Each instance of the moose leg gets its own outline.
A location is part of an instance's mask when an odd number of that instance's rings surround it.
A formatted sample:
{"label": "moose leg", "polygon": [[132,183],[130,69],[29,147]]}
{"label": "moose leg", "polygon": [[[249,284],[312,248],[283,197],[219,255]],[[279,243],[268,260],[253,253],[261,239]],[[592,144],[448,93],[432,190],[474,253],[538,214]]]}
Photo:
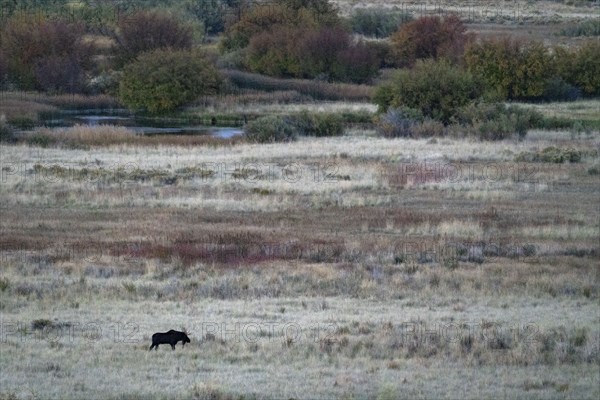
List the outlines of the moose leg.
{"label": "moose leg", "polygon": [[175,350],[175,344],[171,344],[172,350]]}

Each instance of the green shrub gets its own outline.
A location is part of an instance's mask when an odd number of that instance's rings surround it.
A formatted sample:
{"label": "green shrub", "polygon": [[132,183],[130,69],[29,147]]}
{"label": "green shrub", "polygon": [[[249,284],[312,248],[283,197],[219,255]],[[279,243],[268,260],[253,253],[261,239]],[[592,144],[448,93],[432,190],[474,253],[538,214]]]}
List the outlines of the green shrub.
{"label": "green shrub", "polygon": [[366,9],[356,9],[350,17],[350,24],[354,33],[380,38],[384,38],[389,36],[399,28],[402,24],[412,20],[412,16],[408,13],[391,11],[387,9],[375,9],[370,8]]}
{"label": "green shrub", "polygon": [[600,95],[600,40],[589,40],[581,46],[577,48],[572,48],[556,47],[554,50],[554,58],[556,65],[557,74],[568,83],[581,89],[584,94],[592,96]]}
{"label": "green shrub", "polygon": [[58,143],[58,140],[50,135],[45,133],[36,132],[26,137],[26,143],[31,146],[42,147],[44,148],[49,147]]}
{"label": "green shrub", "polygon": [[130,108],[141,108],[153,113],[158,113],[171,111],[184,104],[192,101],[202,95],[217,93],[222,81],[221,76],[212,63],[210,62],[199,52],[165,50],[161,49],[140,55],[136,60],[125,67],[119,87],[119,97],[123,104]]}
{"label": "green shrub", "polygon": [[17,116],[10,118],[9,122],[9,124],[19,129],[26,130],[31,129],[35,126],[35,122],[32,118],[25,116]]}
{"label": "green shrub", "polygon": [[339,136],[343,134],[344,130],[344,122],[341,116],[333,113],[310,113],[305,111],[292,117],[292,121],[297,127],[299,134],[307,136],[323,137],[328,136]]}
{"label": "green shrub", "polygon": [[468,132],[484,140],[501,140],[509,137],[516,133],[522,138],[526,135],[528,129],[537,127],[543,122],[543,115],[537,111],[516,106],[506,106],[501,103],[474,103],[467,106],[463,107],[457,115],[455,121],[466,128]]}
{"label": "green shrub", "polygon": [[529,99],[542,96],[550,78],[554,76],[554,65],[552,57],[543,44],[539,42],[527,42],[505,38],[504,39],[483,41],[479,43],[472,43],[465,52],[465,60],[469,70],[475,76],[484,82],[489,90],[496,94],[502,99]]}
{"label": "green shrub", "polygon": [[540,96],[541,100],[548,101],[574,101],[580,98],[582,93],[580,89],[573,85],[566,82],[563,78],[557,77],[553,77],[547,81],[546,85],[543,92]]}
{"label": "green shrub", "polygon": [[13,128],[7,123],[6,122],[4,118],[0,118],[0,142],[12,142],[15,140]]}
{"label": "green shrub", "polygon": [[260,143],[294,141],[299,133],[297,127],[291,117],[273,116],[265,116],[250,122],[245,126],[245,130],[248,140]]}
{"label": "green shrub", "polygon": [[568,129],[572,128],[574,124],[574,120],[567,118],[552,116],[544,117],[534,128],[549,130],[557,130]]}
{"label": "green shrub", "polygon": [[522,152],[515,157],[515,161],[524,162],[530,162],[553,163],[559,164],[567,162],[572,163],[580,162],[582,156],[580,151],[571,148],[563,149],[552,146],[549,146],[538,152]]}
{"label": "green shrub", "polygon": [[440,121],[446,124],[464,106],[481,95],[480,87],[471,74],[457,67],[451,65],[445,60],[436,61],[432,60],[417,61],[414,68],[410,70],[404,69],[397,72],[390,82],[379,87],[374,101],[379,105],[380,111],[386,111],[388,107],[399,108],[406,107],[419,110],[423,115]]}
{"label": "green shrub", "polygon": [[592,18],[594,19],[589,19],[563,29],[560,34],[564,36],[574,37],[583,36],[600,36],[600,21],[596,18]]}

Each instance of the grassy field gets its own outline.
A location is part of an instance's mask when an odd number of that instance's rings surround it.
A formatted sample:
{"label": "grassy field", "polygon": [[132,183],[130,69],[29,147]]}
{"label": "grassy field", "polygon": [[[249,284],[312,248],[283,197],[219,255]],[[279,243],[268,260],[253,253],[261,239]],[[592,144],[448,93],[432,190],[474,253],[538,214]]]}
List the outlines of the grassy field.
{"label": "grassy field", "polygon": [[[302,136],[295,142],[254,144],[242,137],[223,139],[197,135],[140,135],[127,128],[114,126],[47,128],[40,124],[69,110],[122,108],[111,96],[49,95],[26,92],[0,92],[0,128],[10,123],[12,140],[0,143],[0,400],[27,399],[461,399],[597,399],[600,395],[600,99],[588,99],[562,103],[521,103],[547,117],[545,130],[530,130],[522,140],[480,141],[466,134],[424,139],[385,139],[373,130],[373,86],[275,78],[234,70],[223,70],[231,87],[221,95],[203,96],[177,112],[168,123],[189,118],[189,124],[239,125],[258,116],[307,112],[336,113],[344,120],[344,136],[318,138]],[[382,7],[419,16],[457,12],[479,37],[517,36],[552,44],[575,44],[584,38],[560,33],[598,15],[598,2],[576,1],[433,2],[335,0],[345,17],[358,8]],[[173,351],[166,344],[149,353],[153,332],[185,330],[192,342]]]}
{"label": "grassy field", "polygon": [[[1,319],[0,393],[7,398],[239,398],[577,398],[596,398],[599,393],[600,351],[598,258],[599,133],[573,135],[569,132],[530,132],[524,141],[483,142],[453,139],[422,140],[382,139],[360,130],[342,137],[300,140],[293,143],[257,145],[240,142],[216,146],[133,142],[87,142],[86,148],[1,145],[0,295]],[[152,332],[185,328],[193,342],[173,352],[165,346],[148,353]],[[549,147],[578,151],[579,163],[517,162],[521,154],[536,154]],[[93,137],[94,131],[75,134],[79,141]]]}

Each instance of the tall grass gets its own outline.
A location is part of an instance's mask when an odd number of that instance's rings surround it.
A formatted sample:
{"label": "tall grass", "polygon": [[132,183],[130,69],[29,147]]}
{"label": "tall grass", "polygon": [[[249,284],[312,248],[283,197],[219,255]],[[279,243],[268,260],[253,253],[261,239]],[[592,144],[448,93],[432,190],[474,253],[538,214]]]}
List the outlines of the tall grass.
{"label": "tall grass", "polygon": [[83,125],[77,125],[73,127],[56,129],[40,128],[33,132],[26,135],[20,139],[28,144],[44,147],[82,148],[121,145],[130,145],[153,146],[163,145],[186,146],[232,144],[245,140],[239,137],[224,139],[206,135],[157,135],[147,136],[138,134],[134,131],[123,127],[108,125],[104,125],[92,127]]}

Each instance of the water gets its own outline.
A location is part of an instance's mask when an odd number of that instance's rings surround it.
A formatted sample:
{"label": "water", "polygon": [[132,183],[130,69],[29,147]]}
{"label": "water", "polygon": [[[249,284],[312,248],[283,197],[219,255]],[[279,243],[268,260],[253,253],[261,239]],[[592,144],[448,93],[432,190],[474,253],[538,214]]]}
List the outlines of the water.
{"label": "water", "polygon": [[76,125],[86,125],[90,126],[109,125],[123,126],[140,134],[149,135],[167,134],[188,135],[210,135],[214,137],[226,139],[245,134],[241,128],[233,127],[221,127],[191,124],[187,121],[179,119],[167,118],[145,118],[132,115],[126,110],[119,109],[108,112],[100,110],[62,110],[59,114],[54,113],[48,116],[44,120],[44,125],[51,127],[70,127]]}

